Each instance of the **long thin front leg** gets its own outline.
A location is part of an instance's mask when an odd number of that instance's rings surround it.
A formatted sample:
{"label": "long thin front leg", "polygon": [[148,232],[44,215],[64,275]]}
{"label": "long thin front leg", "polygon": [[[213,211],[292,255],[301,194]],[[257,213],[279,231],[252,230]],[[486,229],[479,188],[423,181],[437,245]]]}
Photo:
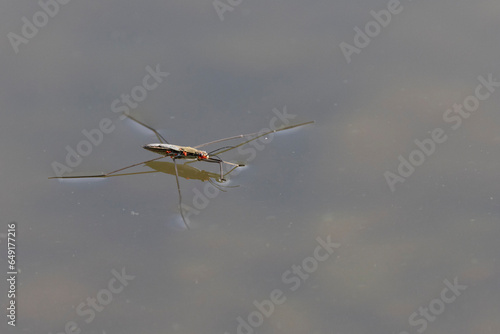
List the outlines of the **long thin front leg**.
{"label": "long thin front leg", "polygon": [[222,163],[224,162],[220,161],[222,162],[219,162],[220,172],[220,178],[221,182],[222,182],[226,181],[223,174],[223,170]]}
{"label": "long thin front leg", "polygon": [[182,202],[182,197],[179,182],[177,166],[175,157],[174,159],[173,157],[175,171],[176,177],[177,188],[179,197],[179,208],[181,215],[182,218],[185,225],[188,230],[190,229],[189,225],[188,225],[183,213]]}
{"label": "long thin front leg", "polygon": [[[248,142],[252,141],[256,139],[264,136],[268,134],[279,132],[285,130],[294,128],[314,123],[314,121],[308,121],[310,122],[306,122],[294,125],[287,126],[283,127],[273,130],[268,131],[264,133],[257,132],[253,133],[239,135],[220,139],[194,146],[196,149],[212,144],[229,140],[247,137],[250,136],[256,135],[258,136],[254,138],[247,141]],[[244,144],[244,143],[241,144],[233,147],[235,148],[240,146]],[[224,152],[218,152],[220,153],[218,154],[222,153]]]}
{"label": "long thin front leg", "polygon": [[167,156],[161,156],[156,158],[145,161],[131,165],[112,171],[105,174],[92,175],[76,176],[69,176],[53,177],[49,177],[49,179],[60,179],[81,178],[104,178],[109,176],[120,171],[140,165],[150,162],[165,158]]}
{"label": "long thin front leg", "polygon": [[224,177],[223,169],[222,164],[224,163],[237,167],[242,167],[245,165],[241,164],[237,164],[225,161],[217,157],[217,159],[211,158],[206,159],[201,161],[212,163],[218,163],[220,168],[220,181],[223,182],[227,180]]}

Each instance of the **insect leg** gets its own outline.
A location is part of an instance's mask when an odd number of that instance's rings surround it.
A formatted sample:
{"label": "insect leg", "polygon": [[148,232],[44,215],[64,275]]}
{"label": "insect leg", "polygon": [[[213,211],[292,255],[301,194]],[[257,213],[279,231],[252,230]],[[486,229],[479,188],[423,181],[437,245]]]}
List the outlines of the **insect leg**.
{"label": "insect leg", "polygon": [[145,161],[127,166],[107,173],[105,174],[92,175],[74,176],[67,176],[53,177],[49,177],[49,179],[60,179],[79,178],[100,178],[98,177],[104,178],[109,176],[120,171],[122,171],[126,169],[140,165],[157,160],[165,158],[167,156],[161,156],[156,158]]}
{"label": "insect leg", "polygon": [[[239,135],[220,139],[194,146],[196,149],[212,144],[229,140],[242,138],[252,136],[256,136],[255,138],[248,140],[248,141],[233,147],[234,148],[238,147],[246,143],[269,134],[279,132],[285,130],[294,128],[314,123],[314,121],[308,121],[310,122],[306,122],[294,125],[287,126],[283,127],[263,133],[259,132],[252,133]],[[223,152],[218,152],[221,153]]]}
{"label": "insect leg", "polygon": [[212,151],[208,152],[208,155],[213,155],[217,152],[222,150],[235,148],[235,146],[226,146],[219,148]]}
{"label": "insect leg", "polygon": [[223,163],[237,167],[242,167],[245,165],[243,164],[238,164],[225,161],[217,157],[210,157],[210,158],[202,160],[200,161],[203,161],[211,163],[218,163],[220,168],[220,181],[223,182],[227,180],[225,178],[224,180],[224,175],[222,165]]}
{"label": "insect leg", "polygon": [[220,180],[223,182],[227,180],[224,179],[223,172],[222,161],[223,160],[219,161],[220,173]]}
{"label": "insect leg", "polygon": [[182,218],[185,225],[188,230],[190,229],[185,218],[183,213],[182,202],[182,197],[179,182],[177,166],[176,162],[176,158],[171,158],[173,159],[176,177],[177,188],[179,197],[179,208],[181,215]]}
{"label": "insect leg", "polygon": [[168,142],[158,131],[144,123],[140,121],[125,113],[124,114],[125,116],[139,124],[143,126],[152,131],[156,135],[158,139],[161,143],[165,143],[169,144]]}

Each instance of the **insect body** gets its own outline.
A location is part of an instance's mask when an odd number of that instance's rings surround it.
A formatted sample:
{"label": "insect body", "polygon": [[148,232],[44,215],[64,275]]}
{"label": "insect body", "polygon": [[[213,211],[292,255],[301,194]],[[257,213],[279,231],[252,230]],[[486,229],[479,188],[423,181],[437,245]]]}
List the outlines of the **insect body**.
{"label": "insect body", "polygon": [[167,156],[178,159],[189,159],[204,160],[209,158],[208,154],[204,151],[198,150],[194,148],[186,146],[179,146],[170,144],[162,143],[151,143],[153,144],[144,145],[143,148],[155,153]]}
{"label": "insect body", "polygon": [[224,161],[217,157],[210,157],[206,151],[199,150],[195,148],[187,146],[181,146],[164,143],[152,143],[142,147],[150,151],[159,154],[164,156],[162,157],[170,157],[174,160],[179,159],[193,160],[204,161],[214,163],[218,163],[220,166],[220,180],[225,181],[223,174],[223,170],[222,165],[223,163],[239,167],[243,166],[243,165],[231,163],[231,162]]}

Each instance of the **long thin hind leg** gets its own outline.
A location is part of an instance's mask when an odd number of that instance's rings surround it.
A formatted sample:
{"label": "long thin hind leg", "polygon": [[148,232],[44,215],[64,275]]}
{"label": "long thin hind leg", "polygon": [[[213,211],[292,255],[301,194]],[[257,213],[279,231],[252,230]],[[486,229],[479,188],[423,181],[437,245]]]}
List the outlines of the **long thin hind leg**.
{"label": "long thin hind leg", "polygon": [[177,168],[176,160],[177,159],[173,158],[174,164],[174,168],[175,170],[177,187],[179,199],[179,208],[181,215],[181,216],[186,227],[189,231],[190,228],[184,216],[182,205],[182,196],[179,183],[178,171]]}
{"label": "long thin hind leg", "polygon": [[165,158],[167,156],[161,156],[156,158],[145,161],[127,166],[107,173],[105,174],[89,175],[77,176],[67,176],[53,177],[49,177],[49,179],[64,179],[85,178],[105,178],[112,175],[113,174],[126,169],[140,165],[150,162]]}
{"label": "long thin hind leg", "polygon": [[165,143],[169,144],[167,140],[155,129],[142,122],[127,114],[122,114],[125,116],[139,124],[143,126],[152,131],[156,135],[158,139],[161,143]]}

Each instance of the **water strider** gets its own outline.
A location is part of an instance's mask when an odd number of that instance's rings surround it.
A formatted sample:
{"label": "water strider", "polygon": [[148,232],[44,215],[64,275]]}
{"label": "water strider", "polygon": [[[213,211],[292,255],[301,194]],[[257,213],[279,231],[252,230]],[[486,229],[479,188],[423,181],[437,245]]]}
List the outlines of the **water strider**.
{"label": "water strider", "polygon": [[[220,182],[225,182],[222,164],[234,166],[231,171],[235,168],[244,166],[244,164],[238,164],[225,161],[213,153],[223,153],[269,134],[314,123],[313,121],[283,127],[262,133],[258,132],[234,136],[216,140],[198,145],[193,147],[185,146],[180,146],[171,144],[155,129],[129,115],[124,115],[132,120],[152,131],[161,143],[144,144],[143,148],[160,155],[159,157],[130,165],[104,174],[93,175],[73,176],[49,177],[49,179],[100,178],[104,178],[112,176],[118,176],[115,173],[137,166],[145,164],[147,165],[153,162],[167,157],[171,157],[174,163],[174,167],[179,198],[179,209],[184,223],[187,229],[190,229],[183,214],[182,203],[182,196],[179,183],[179,175],[176,160],[181,159],[195,161],[202,161],[212,163],[218,163],[220,172]],[[247,137],[257,136],[235,146],[225,146],[209,152],[201,150],[199,148],[220,142]]]}

